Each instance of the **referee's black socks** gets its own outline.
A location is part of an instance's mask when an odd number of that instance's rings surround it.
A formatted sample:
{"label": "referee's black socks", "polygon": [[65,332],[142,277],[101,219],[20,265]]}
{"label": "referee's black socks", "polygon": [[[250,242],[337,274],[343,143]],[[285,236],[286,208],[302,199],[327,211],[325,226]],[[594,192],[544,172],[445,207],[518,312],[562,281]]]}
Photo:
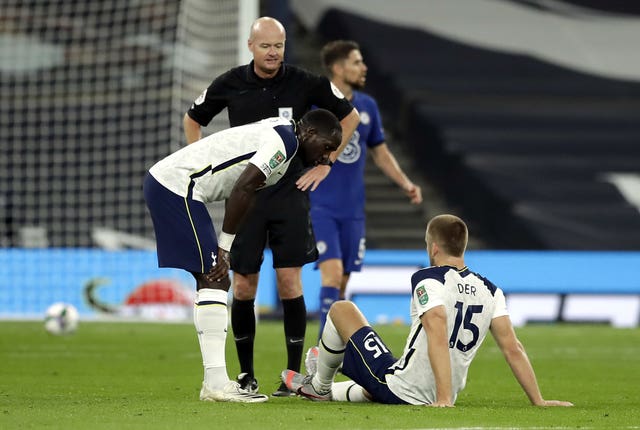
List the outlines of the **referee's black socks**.
{"label": "referee's black socks", "polygon": [[300,373],[302,356],[304,345],[304,341],[306,330],[306,319],[307,315],[305,302],[303,295],[293,299],[282,299],[284,327],[288,360],[287,365],[287,369],[293,370]]}
{"label": "referee's black socks", "polygon": [[253,357],[254,351],[254,341],[256,330],[256,324],[254,304],[255,299],[245,300],[238,300],[234,298],[232,302],[231,311],[231,322],[241,373],[247,373],[254,377]]}

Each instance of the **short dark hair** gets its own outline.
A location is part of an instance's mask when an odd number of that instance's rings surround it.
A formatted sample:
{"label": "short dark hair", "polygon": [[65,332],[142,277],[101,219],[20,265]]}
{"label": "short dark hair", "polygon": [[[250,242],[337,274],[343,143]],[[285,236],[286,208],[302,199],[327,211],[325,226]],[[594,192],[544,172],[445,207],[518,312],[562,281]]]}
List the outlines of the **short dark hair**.
{"label": "short dark hair", "polygon": [[463,256],[467,245],[468,237],[468,229],[463,220],[454,215],[444,214],[433,217],[427,226],[427,241],[430,243],[437,243],[439,247],[447,254],[452,256],[459,257]]}
{"label": "short dark hair", "polygon": [[300,120],[299,125],[302,127],[312,127],[316,129],[318,133],[333,139],[337,139],[338,143],[340,143],[342,138],[342,128],[339,120],[333,113],[325,109],[318,108],[307,112]]}
{"label": "short dark hair", "polygon": [[352,51],[357,50],[361,50],[357,42],[350,40],[336,40],[326,43],[321,50],[321,59],[323,65],[329,74],[331,74],[331,67],[337,62],[347,59]]}

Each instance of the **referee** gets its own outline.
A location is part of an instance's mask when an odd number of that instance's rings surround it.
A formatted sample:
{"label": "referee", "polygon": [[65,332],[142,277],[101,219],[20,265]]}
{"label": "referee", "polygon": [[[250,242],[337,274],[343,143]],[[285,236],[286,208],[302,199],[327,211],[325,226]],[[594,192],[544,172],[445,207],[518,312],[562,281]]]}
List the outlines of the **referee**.
{"label": "referee", "polygon": [[[301,160],[294,158],[285,176],[274,186],[257,193],[254,207],[237,234],[231,250],[231,268],[233,272],[233,301],[231,311],[231,320],[241,371],[238,380],[244,389],[258,393],[258,384],[254,374],[253,353],[256,326],[254,306],[263,251],[267,243],[272,250],[278,293],[282,303],[287,357],[287,369],[300,371],[306,324],[306,308],[302,291],[301,270],[304,264],[315,261],[318,256],[309,215],[308,189],[314,190],[330,171],[330,166],[318,166],[304,173]],[[248,65],[236,67],[217,77],[195,101],[184,117],[184,129],[187,142],[192,143],[201,138],[201,126],[205,126],[224,109],[228,109],[229,122],[232,127],[257,121],[266,117],[279,116],[298,121],[313,105],[333,112],[339,119],[343,130],[341,146],[330,156],[331,161],[335,160],[349,140],[359,122],[358,114],[351,104],[327,78],[283,63],[286,35],[285,29],[279,21],[269,17],[260,17],[252,25],[247,45],[254,58]],[[293,395],[282,383],[273,396]]]}

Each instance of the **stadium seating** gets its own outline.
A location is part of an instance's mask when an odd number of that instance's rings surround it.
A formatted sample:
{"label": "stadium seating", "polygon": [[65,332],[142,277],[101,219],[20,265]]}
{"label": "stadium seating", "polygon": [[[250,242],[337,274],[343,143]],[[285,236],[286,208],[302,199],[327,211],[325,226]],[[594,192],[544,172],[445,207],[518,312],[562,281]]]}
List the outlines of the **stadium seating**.
{"label": "stadium seating", "polygon": [[388,24],[349,12],[330,8],[318,23],[318,30],[325,39],[347,38],[359,41],[369,68],[367,90],[378,98],[383,113],[415,156],[415,161],[429,181],[439,186],[453,207],[459,208],[490,248],[631,250],[640,248],[640,211],[626,200],[609,178],[614,173],[639,173],[640,167],[640,82],[614,79],[576,71],[520,53],[499,52],[451,40],[424,30]]}

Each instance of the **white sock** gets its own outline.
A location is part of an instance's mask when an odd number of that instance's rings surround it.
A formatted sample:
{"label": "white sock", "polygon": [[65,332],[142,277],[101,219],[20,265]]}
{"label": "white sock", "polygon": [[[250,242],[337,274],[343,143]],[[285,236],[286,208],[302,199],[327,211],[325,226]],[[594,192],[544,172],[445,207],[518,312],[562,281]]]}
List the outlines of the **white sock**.
{"label": "white sock", "polygon": [[371,400],[366,397],[364,393],[364,389],[353,381],[345,381],[341,382],[337,382],[332,384],[332,400],[335,401],[362,402],[371,402]]}
{"label": "white sock", "polygon": [[212,289],[200,289],[196,295],[196,300],[194,312],[194,322],[198,337],[203,361],[204,373],[204,382],[210,389],[221,389],[229,380],[226,368],[225,349],[228,319],[227,302],[227,291]]}
{"label": "white sock", "polygon": [[317,370],[312,381],[314,388],[320,392],[326,392],[330,390],[333,381],[339,367],[343,360],[346,345],[338,333],[329,315],[327,318],[319,345],[319,352]]}

